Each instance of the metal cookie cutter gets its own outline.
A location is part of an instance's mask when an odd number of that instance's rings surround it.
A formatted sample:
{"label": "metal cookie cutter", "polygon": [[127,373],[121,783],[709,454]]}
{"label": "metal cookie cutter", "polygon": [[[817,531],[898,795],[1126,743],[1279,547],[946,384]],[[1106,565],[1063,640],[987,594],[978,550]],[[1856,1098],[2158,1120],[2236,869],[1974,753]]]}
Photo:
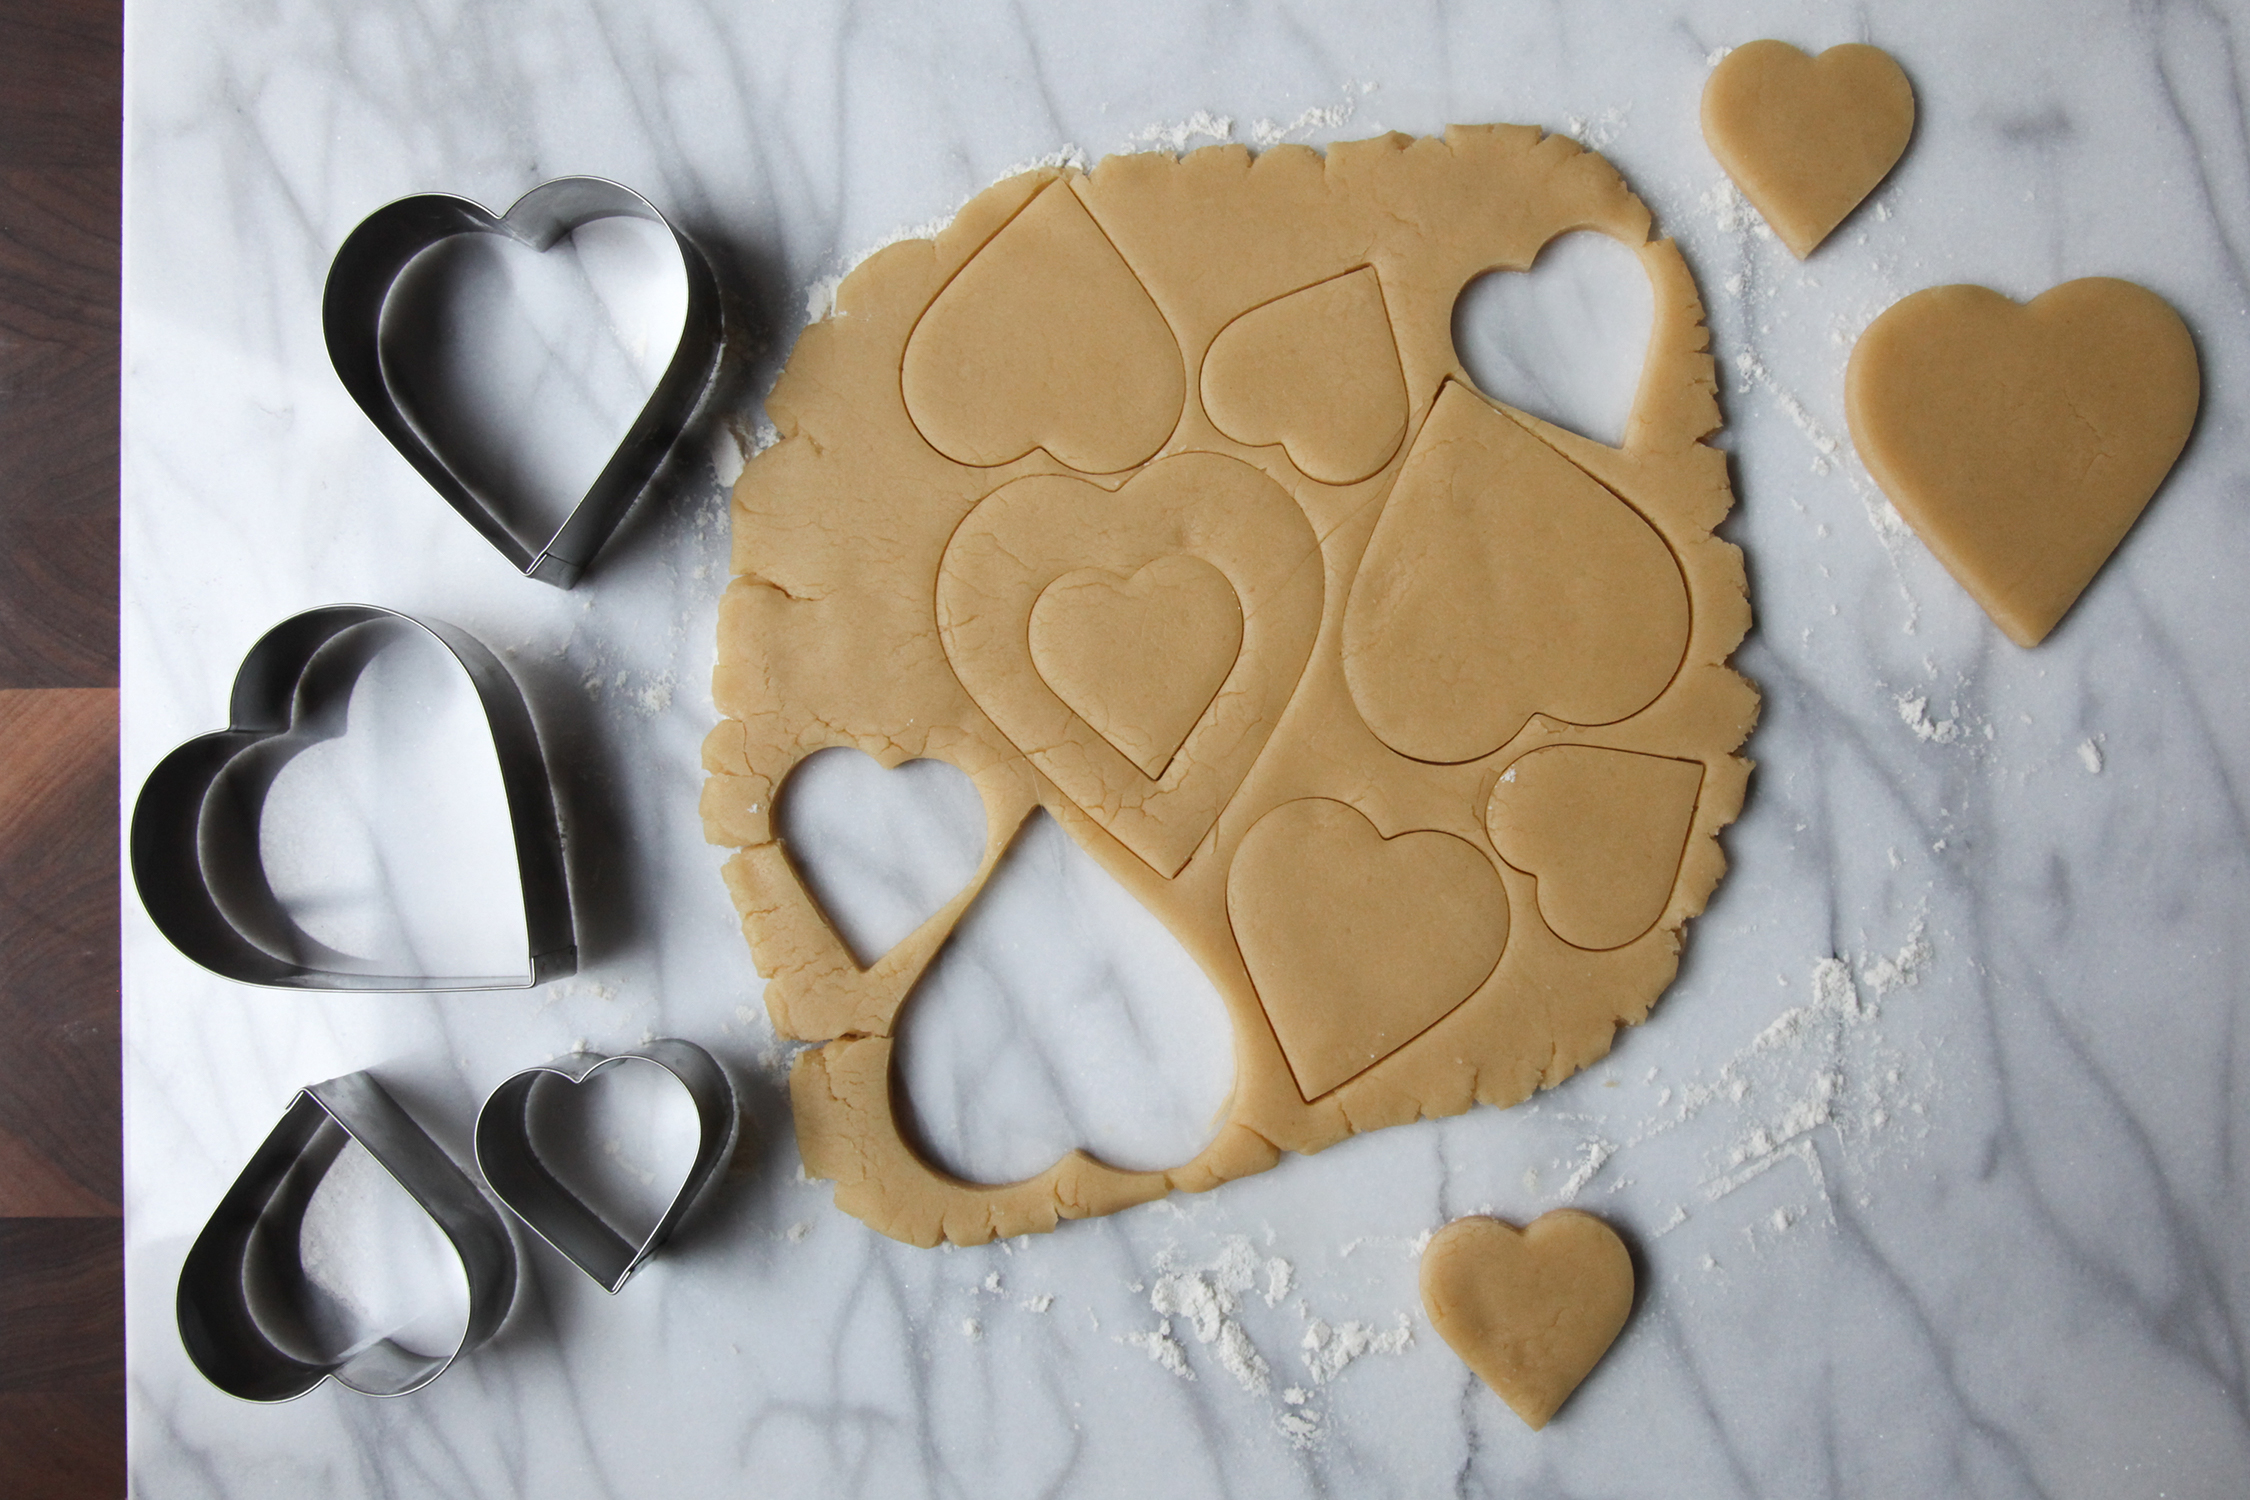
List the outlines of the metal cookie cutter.
{"label": "metal cookie cutter", "polygon": [[[687,1041],[665,1038],[615,1055],[585,1054],[520,1071],[497,1087],[480,1110],[475,1132],[476,1160],[494,1194],[546,1241],[612,1294],[666,1241],[706,1195],[735,1149],[739,1120],[736,1096],[726,1073],[706,1049]],[[699,1119],[699,1147],[684,1182],[653,1229],[636,1244],[603,1220],[595,1210],[557,1179],[539,1156],[531,1140],[529,1114],[534,1090],[551,1077],[577,1085],[602,1068],[638,1059],[663,1068],[688,1091]]]}
{"label": "metal cookie cutter", "polygon": [[[396,201],[372,213],[347,237],[332,262],[322,302],[325,338],[335,372],[369,418],[437,491],[522,573],[569,589],[639,495],[695,412],[717,369],[725,324],[717,279],[704,254],[645,198],[618,183],[594,177],[565,177],[536,186],[498,218],[475,202],[444,194],[421,194]],[[494,505],[434,451],[407,414],[389,380],[378,345],[382,311],[394,282],[416,256],[441,241],[462,234],[495,234],[542,252],[583,224],[617,216],[659,223],[672,235],[685,275],[688,301],[678,342],[664,374],[602,472],[550,539],[534,551],[515,535]]]}
{"label": "metal cookie cutter", "polygon": [[[176,1316],[184,1347],[197,1368],[217,1387],[244,1400],[275,1403],[300,1397],[329,1378],[361,1394],[396,1397],[422,1387],[494,1334],[511,1306],[518,1274],[514,1244],[503,1219],[470,1179],[367,1072],[358,1072],[302,1089],[224,1197],[186,1256],[176,1293]],[[457,1253],[468,1282],[469,1308],[462,1339],[450,1353],[419,1354],[387,1338],[333,1360],[303,1359],[277,1343],[252,1307],[252,1281],[290,1292],[305,1280],[298,1233],[313,1191],[345,1146],[355,1140],[429,1214]]]}
{"label": "metal cookie cutter", "polygon": [[[197,737],[171,752],[151,771],[134,806],[129,848],[134,883],[156,927],[187,957],[222,976],[242,983],[309,989],[434,991],[531,987],[576,972],[577,948],[559,824],[536,729],[516,682],[487,647],[459,628],[370,605],[342,604],[311,610],[276,625],[251,648],[234,680],[229,729]],[[313,744],[341,735],[352,684],[378,650],[404,632],[429,636],[458,662],[476,692],[489,727],[508,804],[528,939],[527,974],[512,976],[392,974],[323,945],[296,925],[272,891],[259,854],[258,815],[266,792],[287,761]]]}

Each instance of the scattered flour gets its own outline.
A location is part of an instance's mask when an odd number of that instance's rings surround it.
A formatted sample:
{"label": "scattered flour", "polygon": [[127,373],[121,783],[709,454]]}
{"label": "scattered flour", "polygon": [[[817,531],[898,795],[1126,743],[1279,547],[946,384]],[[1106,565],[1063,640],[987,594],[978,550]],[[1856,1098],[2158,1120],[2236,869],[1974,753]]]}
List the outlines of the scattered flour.
{"label": "scattered flour", "polygon": [[1182,1380],[1192,1382],[1197,1378],[1187,1363],[1184,1349],[1171,1335],[1171,1326],[1168,1319],[1152,1332],[1126,1334],[1121,1337],[1121,1342],[1143,1349],[1151,1360]]}
{"label": "scattered flour", "polygon": [[1560,1191],[1560,1201],[1565,1204],[1573,1202],[1578,1195],[1616,1153],[1616,1143],[1597,1138],[1583,1145],[1583,1158],[1565,1181]]}
{"label": "scattered flour", "polygon": [[2083,740],[2077,748],[2077,755],[2084,769],[2090,774],[2100,774],[2104,768],[2105,761],[2103,750],[2098,742],[2101,737],[2097,736]]}
{"label": "scattered flour", "polygon": [[1371,1325],[1356,1320],[1334,1326],[1317,1317],[1307,1329],[1301,1344],[1303,1362],[1317,1382],[1325,1383],[1333,1379],[1354,1360],[1366,1354],[1402,1354],[1412,1343],[1412,1330],[1403,1312],[1395,1328],[1379,1335]]}
{"label": "scattered flour", "polygon": [[1024,1299],[1018,1304],[1021,1308],[1036,1314],[1044,1314],[1048,1312],[1054,1300],[1052,1294],[1042,1294]]}
{"label": "scattered flour", "polygon": [[981,1342],[983,1335],[983,1330],[980,1322],[973,1318],[963,1318],[961,1325],[961,1331],[966,1340],[971,1343]]}
{"label": "scattered flour", "polygon": [[1285,124],[1263,117],[1253,123],[1250,130],[1250,140],[1253,147],[1261,151],[1292,140],[1304,140],[1316,134],[1339,130],[1354,117],[1361,99],[1378,87],[1372,81],[1345,84],[1343,102],[1332,106],[1316,106],[1307,109]]}
{"label": "scattered flour", "polygon": [[1198,110],[1182,121],[1151,125],[1126,136],[1128,147],[1165,150],[1175,154],[1184,153],[1193,140],[1206,139],[1216,143],[1231,140],[1235,124],[1231,116],[1221,116]]}
{"label": "scattered flour", "polygon": [[1627,111],[1619,108],[1610,108],[1593,117],[1566,116],[1564,133],[1590,151],[1599,152],[1607,149],[1621,135],[1626,123]]}
{"label": "scattered flour", "polygon": [[1921,742],[1951,744],[1965,737],[1968,732],[1960,718],[1953,717],[1932,721],[1928,709],[1929,701],[1926,694],[1902,694],[1895,699],[1899,716]]}

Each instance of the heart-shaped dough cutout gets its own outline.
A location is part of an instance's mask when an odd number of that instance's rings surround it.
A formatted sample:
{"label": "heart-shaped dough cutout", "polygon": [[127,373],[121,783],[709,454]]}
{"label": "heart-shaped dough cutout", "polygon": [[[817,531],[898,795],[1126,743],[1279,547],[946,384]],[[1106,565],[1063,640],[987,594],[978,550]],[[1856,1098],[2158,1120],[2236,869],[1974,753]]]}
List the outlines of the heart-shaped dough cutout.
{"label": "heart-shaped dough cutout", "polygon": [[1854,347],[1846,378],[1847,415],[1856,448],[1880,487],[1930,549],[2012,641],[2033,647],[2054,628],[2128,532],[2183,450],[2200,404],[2200,369],[2192,338],[2169,303],[2140,286],[2108,277],[2062,283],[2023,305],[1974,284],[1930,288],[1903,299],[1877,318]]}
{"label": "heart-shaped dough cutout", "polygon": [[1177,342],[1154,301],[1066,182],[1044,188],[955,275],[921,318],[905,346],[900,377],[904,401],[914,425],[937,451],[962,464],[995,467],[1040,449],[1083,473],[1115,473],[1151,458],[1177,425],[1185,398],[1185,373]]}
{"label": "heart-shaped dough cutout", "polygon": [[[1236,459],[1190,452],[1154,463],[1116,492],[1068,476],[1038,475],[1014,481],[985,498],[957,529],[944,554],[936,595],[941,638],[955,672],[985,713],[1068,796],[1160,874],[1170,877],[1185,865],[1266,743],[1298,681],[1319,627],[1324,586],[1316,536],[1292,497],[1265,475]],[[1224,577],[1237,602],[1241,647],[1221,686],[1156,779],[1070,706],[1038,669],[1033,644],[1036,604],[1056,580],[1091,569],[1131,579],[1153,560],[1178,553],[1199,557]]]}
{"label": "heart-shaped dough cutout", "polygon": [[1159,779],[1188,734],[1208,708],[1240,654],[1243,624],[1239,602],[1223,572],[1187,553],[1156,558],[1126,580],[1100,569],[1083,569],[1057,579],[1040,594],[1031,617],[1030,653],[1040,674],[1066,704],[1152,780]]}
{"label": "heart-shaped dough cutout", "polygon": [[1914,129],[1915,101],[1911,84],[1896,62],[1879,48],[1856,43],[1832,47],[1815,58],[1784,42],[1762,39],[1731,50],[1712,73],[1701,101],[1702,128],[1709,150],[1772,229],[1799,259],[1805,258],[1872,192],[1902,156]]}
{"label": "heart-shaped dough cutout", "polygon": [[1505,888],[1488,858],[1467,840],[1432,830],[1386,836],[1358,810],[1340,802],[1312,797],[1286,803],[1262,817],[1242,840],[1227,878],[1228,915],[1255,988],[1300,1090],[1308,1100],[1326,1093],[1403,1047],[1465,1001],[1494,971],[1508,938],[1509,914]]}
{"label": "heart-shaped dough cutout", "polygon": [[1458,1219],[1435,1234],[1424,1251],[1420,1274],[1421,1298],[1432,1325],[1461,1359],[1533,1429],[1540,1430],[1597,1365],[1624,1326],[1631,1309],[1635,1280],[1630,1254],[1614,1231],[1589,1213],[1566,1209],[1547,1213],[1522,1231],[1496,1219],[1479,1216]]}
{"label": "heart-shaped dough cutout", "polygon": [[1686,652],[1690,610],[1684,577],[1666,542],[1637,511],[1559,452],[1455,382],[1447,382],[1399,474],[1352,588],[1343,628],[1343,667],[1355,704],[1383,743],[1411,758],[1443,763],[1470,761],[1507,744],[1536,712],[1582,726],[1627,718],[1654,700],[1673,679]]}
{"label": "heart-shaped dough cutout", "polygon": [[1653,927],[1668,906],[1684,853],[1704,772],[1697,762],[1604,748],[1565,745],[1537,749],[1513,763],[1494,788],[1487,809],[1488,829],[1503,859],[1536,877],[1538,908],[1550,930],[1573,946],[1603,951],[1629,943]]}
{"label": "heart-shaped dough cutout", "polygon": [[1279,443],[1300,471],[1326,484],[1348,484],[1370,477],[1386,465],[1405,437],[1409,414],[1408,391],[1378,278],[1371,267],[1363,267],[1250,309],[1220,331],[1204,358],[1201,375],[1203,405],[1216,428],[1249,447]]}

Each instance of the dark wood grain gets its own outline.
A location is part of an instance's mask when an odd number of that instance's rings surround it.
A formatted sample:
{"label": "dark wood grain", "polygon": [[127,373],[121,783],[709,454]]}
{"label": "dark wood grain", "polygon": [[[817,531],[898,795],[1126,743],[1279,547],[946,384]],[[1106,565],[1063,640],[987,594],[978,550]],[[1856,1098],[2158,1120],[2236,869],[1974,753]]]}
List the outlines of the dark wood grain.
{"label": "dark wood grain", "polygon": [[115,1218],[0,1218],[0,1474],[8,1500],[68,1500],[125,1493],[125,1467],[122,1437],[123,1370],[119,1347],[118,1296],[122,1281],[121,1225]]}
{"label": "dark wood grain", "polygon": [[0,1040],[0,1494],[11,1500],[77,1500],[125,1493],[122,1228],[119,1220],[117,804],[116,757],[121,14],[113,0],[0,0]]}
{"label": "dark wood grain", "polygon": [[0,0],[0,687],[113,686],[117,679],[117,548],[120,25],[115,7],[44,0]]}

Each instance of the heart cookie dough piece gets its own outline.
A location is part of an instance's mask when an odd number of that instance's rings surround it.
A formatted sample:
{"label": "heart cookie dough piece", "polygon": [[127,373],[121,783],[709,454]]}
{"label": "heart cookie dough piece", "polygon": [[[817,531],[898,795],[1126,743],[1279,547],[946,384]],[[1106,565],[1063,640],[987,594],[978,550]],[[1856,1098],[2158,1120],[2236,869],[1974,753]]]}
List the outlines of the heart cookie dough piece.
{"label": "heart cookie dough piece", "polygon": [[1185,374],[1177,341],[1148,292],[1066,184],[1038,192],[951,280],[918,322],[903,352],[899,378],[908,414],[927,442],[947,457],[974,467],[1007,464],[1040,447],[1077,471],[1120,472],[1151,457],[1177,424],[1185,397]]}
{"label": "heart cookie dough piece", "polygon": [[[1222,455],[1194,451],[1153,462],[1115,492],[1069,475],[1033,475],[1002,486],[976,505],[946,546],[937,582],[936,617],[944,650],[961,682],[1001,732],[1065,794],[1160,875],[1173,876],[1187,863],[1259,755],[1297,686],[1320,627],[1324,589],[1316,535],[1290,495],[1257,469]],[[1226,659],[1220,682],[1204,694],[1181,740],[1159,757],[1160,737],[1145,717],[1132,737],[1117,728],[1157,703],[1166,728],[1200,688],[1175,664],[1147,659],[1148,642],[1088,642],[1075,635],[1072,604],[1052,603],[1043,629],[1039,609],[1060,583],[1069,598],[1093,571],[1132,581],[1157,559],[1179,555],[1197,559],[1220,580],[1194,585],[1207,634],[1195,649],[1204,670]],[[1118,680],[1095,677],[1121,665],[1143,681],[1115,697]],[[1145,587],[1175,593],[1186,575],[1160,572]],[[1081,703],[1109,718],[1106,727],[1080,712]],[[1231,611],[1217,600],[1220,586],[1233,596]]]}
{"label": "heart cookie dough piece", "polygon": [[1168,554],[1153,560],[1127,580],[1100,569],[1082,569],[1057,579],[1040,594],[1030,618],[1030,647],[1036,669],[1063,702],[1153,781],[1158,779],[1209,706],[1240,655],[1243,627],[1240,603],[1223,572],[1190,554]]}
{"label": "heart cookie dough piece", "polygon": [[1915,102],[1911,85],[1895,61],[1878,48],[1856,43],[1832,47],[1814,59],[1787,43],[1762,39],[1730,51],[1711,74],[1701,102],[1702,129],[1711,153],[1795,256],[1805,259],[1882,180],[1902,155],[1914,130]]}
{"label": "heart cookie dough piece", "polygon": [[1255,987],[1304,1098],[1317,1098],[1398,1050],[1465,1001],[1494,970],[1508,938],[1509,918],[1505,890],[1491,862],[1472,843],[1441,831],[1415,831],[1387,837],[1350,805],[1316,798],[1288,802],[1263,817],[1244,838],[1228,874],[1227,910]]}
{"label": "heart cookie dough piece", "polygon": [[1689,640],[1690,600],[1679,566],[1662,537],[1632,506],[1550,446],[1455,382],[1448,381],[1405,462],[1370,541],[1342,623],[1343,668],[1355,704],[1378,738],[1405,757],[1440,763],[1466,762],[1501,748],[1538,712],[1580,726],[1616,722],[1646,707],[1674,679]]}
{"label": "heart cookie dough piece", "polygon": [[1565,1209],[1546,1214],[1522,1231],[1489,1216],[1456,1219],[1432,1237],[1421,1260],[1421,1298],[1432,1325],[1466,1364],[1534,1430],[1541,1429],[1598,1364],[1623,1327],[1631,1309],[1635,1280],[1630,1255],[1614,1231],[1589,1213]]}
{"label": "heart cookie dough piece", "polygon": [[1349,484],[1372,476],[1390,460],[1405,436],[1410,412],[1407,388],[1376,272],[1365,266],[1245,312],[1219,333],[1206,354],[1202,371],[1202,401],[1215,427],[1249,447],[1279,443],[1299,470],[1326,484]]}
{"label": "heart cookie dough piece", "polygon": [[1604,748],[1563,745],[1538,749],[1516,761],[1494,788],[1487,810],[1488,829],[1503,859],[1536,877],[1539,912],[1551,931],[1573,946],[1598,951],[1629,944],[1656,924],[1671,899],[1704,773],[1698,762]]}
{"label": "heart cookie dough piece", "polygon": [[1846,374],[1847,415],[1854,443],[1876,482],[1935,555],[2012,641],[2029,648],[2049,634],[2125,536],[2176,461],[2193,425],[2200,398],[2200,370],[2192,338],[2170,305],[2150,291],[2121,279],[2089,278],[2058,285],[2023,306],[1985,287],[1955,284],[1914,293],[1883,313],[1857,341]]}

